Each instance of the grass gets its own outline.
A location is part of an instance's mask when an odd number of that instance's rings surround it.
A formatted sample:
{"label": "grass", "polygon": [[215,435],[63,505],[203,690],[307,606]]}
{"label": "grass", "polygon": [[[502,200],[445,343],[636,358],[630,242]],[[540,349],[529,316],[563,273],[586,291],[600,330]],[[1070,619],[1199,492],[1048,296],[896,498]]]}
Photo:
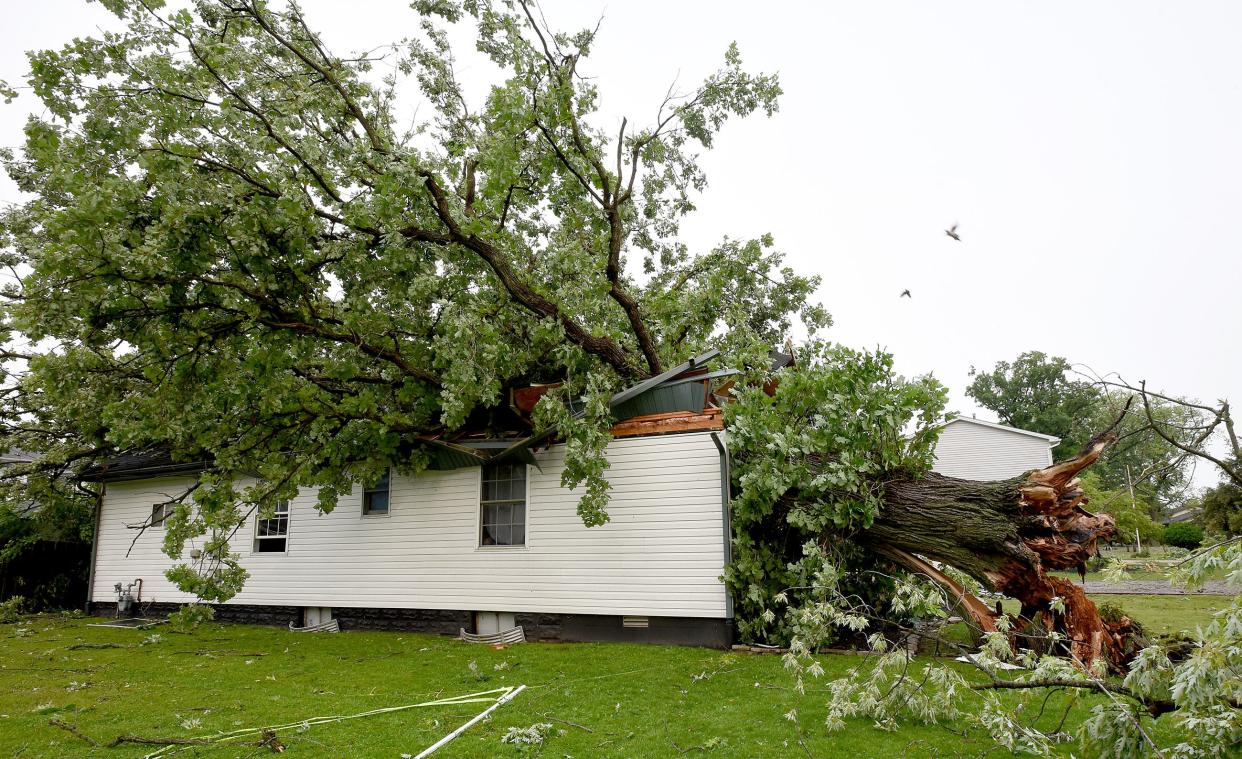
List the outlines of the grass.
{"label": "grass", "polygon": [[1121,607],[1127,615],[1143,624],[1148,634],[1166,635],[1182,631],[1192,631],[1199,626],[1206,626],[1214,613],[1228,607],[1232,600],[1230,596],[1210,595],[1154,595],[1090,594],[1090,598],[1097,603],[1108,602]]}
{"label": "grass", "polygon": [[[1097,604],[1108,603],[1120,607],[1127,615],[1141,623],[1149,636],[1166,636],[1181,632],[1191,632],[1197,627],[1207,625],[1215,612],[1223,610],[1231,604],[1231,597],[1216,595],[1148,595],[1126,594],[1089,594],[1090,598]],[[942,631],[941,636],[960,645],[968,645],[972,636],[964,623],[946,626]],[[1001,604],[1008,614],[1017,614],[1020,609],[1020,603],[1012,599],[1004,599]]]}
{"label": "grass", "polygon": [[[1122,581],[1129,580],[1157,581],[1171,584],[1173,568],[1169,561],[1132,559],[1119,558],[1123,561],[1125,573]],[[1102,572],[1091,571],[1086,574],[1085,580],[1089,588],[1092,583],[1110,583],[1115,581],[1106,578]],[[1050,572],[1051,574],[1077,581],[1081,580],[1078,573],[1072,570]],[[1204,576],[1206,580],[1219,580],[1227,577],[1224,569],[1217,569],[1209,572]]]}
{"label": "grass", "polygon": [[[208,625],[188,635],[157,627],[159,641],[143,644],[150,631],[86,627],[87,619],[42,614],[18,625],[0,625],[0,757],[141,757],[154,747],[96,748],[50,721],[57,719],[103,744],[120,735],[202,737],[243,727],[290,723],[321,715],[350,714],[524,683],[529,689],[436,754],[436,758],[519,756],[519,748],[500,742],[507,729],[548,721],[555,729],[544,745],[530,753],[547,757],[659,757],[683,755],[860,757],[982,756],[992,747],[987,735],[958,726],[909,725],[896,732],[882,732],[860,719],[839,733],[827,734],[822,725],[827,682],[868,661],[863,656],[824,656],[825,680],[811,682],[804,696],[794,692],[777,656],[736,654],[704,649],[631,644],[523,644],[498,651],[441,637],[391,632],[299,634],[276,628]],[[412,710],[280,733],[289,757],[394,757],[419,752],[487,706],[473,704]],[[222,747],[192,747],[176,756],[212,757],[261,756],[268,751],[236,744]],[[1054,691],[1039,724],[1042,729],[1054,728],[1072,697]],[[1079,693],[1078,705],[1094,703],[1095,696]],[[783,716],[796,709],[797,723]]]}

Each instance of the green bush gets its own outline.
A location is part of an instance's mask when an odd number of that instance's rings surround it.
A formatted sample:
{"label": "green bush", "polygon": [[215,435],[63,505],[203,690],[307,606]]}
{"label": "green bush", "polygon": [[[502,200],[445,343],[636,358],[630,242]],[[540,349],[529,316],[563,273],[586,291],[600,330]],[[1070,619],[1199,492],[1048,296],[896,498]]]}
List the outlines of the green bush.
{"label": "green bush", "polygon": [[171,627],[175,632],[186,633],[191,632],[204,623],[214,619],[214,608],[203,604],[191,603],[182,606],[179,610],[170,614],[168,618]]}
{"label": "green bush", "polygon": [[1204,535],[1202,528],[1197,525],[1189,523],[1173,523],[1164,528],[1163,541],[1166,545],[1190,549],[1198,548],[1203,543]]}
{"label": "green bush", "polygon": [[22,611],[25,601],[24,597],[20,596],[14,596],[9,599],[0,603],[0,624],[4,624],[16,622],[21,619]]}

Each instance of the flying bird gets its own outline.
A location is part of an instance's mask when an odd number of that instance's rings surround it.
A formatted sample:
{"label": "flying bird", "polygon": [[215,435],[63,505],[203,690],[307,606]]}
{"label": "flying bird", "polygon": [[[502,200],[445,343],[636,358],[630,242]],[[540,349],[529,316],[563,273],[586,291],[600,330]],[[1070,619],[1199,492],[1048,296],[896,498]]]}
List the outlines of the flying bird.
{"label": "flying bird", "polygon": [[945,230],[946,235],[957,241],[962,241],[956,231],[959,224],[956,223],[949,228],[950,229]]}
{"label": "flying bird", "polygon": [[904,289],[901,293],[899,297],[905,297],[912,298],[911,291],[908,289]]}

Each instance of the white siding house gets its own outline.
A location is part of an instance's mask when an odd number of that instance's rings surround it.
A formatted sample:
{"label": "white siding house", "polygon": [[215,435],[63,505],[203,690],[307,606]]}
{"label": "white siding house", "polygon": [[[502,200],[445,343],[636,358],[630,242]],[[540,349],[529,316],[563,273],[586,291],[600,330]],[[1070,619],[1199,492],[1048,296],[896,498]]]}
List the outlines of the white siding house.
{"label": "white siding house", "polygon": [[1052,449],[1060,442],[1059,438],[973,418],[957,417],[945,424],[936,447],[934,471],[947,476],[979,480],[998,480],[1011,478],[1030,470],[1047,467],[1053,463]]}
{"label": "white siding house", "polygon": [[[525,492],[505,495],[525,502],[522,545],[480,545],[491,540],[481,523],[482,468],[476,467],[392,477],[385,514],[364,514],[362,488],[343,498],[330,515],[316,512],[314,491],[304,491],[289,504],[283,551],[260,551],[256,517],[234,538],[233,548],[250,574],[244,589],[226,607],[332,608],[338,617],[349,618],[350,610],[411,610],[404,620],[433,619],[444,633],[467,627],[478,612],[540,615],[545,625],[553,614],[559,634],[545,637],[667,639],[725,644],[731,610],[721,576],[728,557],[726,497],[722,488],[723,432],[701,431],[614,439],[608,447],[611,522],[587,529],[575,511],[579,495],[560,486],[564,447],[557,444],[534,455],[538,466],[526,466]],[[143,602],[180,603],[191,601],[163,576],[172,561],[161,551],[163,529],[150,527],[136,539],[133,527],[151,518],[154,505],[184,491],[191,475],[106,483],[100,512],[90,600],[105,607],[118,598],[113,585],[142,579]],[[683,640],[667,631],[696,627],[695,620],[706,624]]]}

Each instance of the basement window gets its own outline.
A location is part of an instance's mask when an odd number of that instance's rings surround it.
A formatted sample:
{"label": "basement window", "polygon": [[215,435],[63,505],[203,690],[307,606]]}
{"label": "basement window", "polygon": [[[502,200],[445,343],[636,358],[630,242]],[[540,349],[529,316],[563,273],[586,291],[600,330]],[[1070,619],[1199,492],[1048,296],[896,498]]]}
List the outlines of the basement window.
{"label": "basement window", "polygon": [[363,492],[362,511],[363,515],[385,515],[389,514],[390,492],[390,469],[385,469],[383,474],[378,481],[366,487]]}
{"label": "basement window", "polygon": [[157,503],[152,506],[152,511],[149,523],[149,527],[163,527],[166,520],[174,514],[177,505],[170,503]]}
{"label": "basement window", "polygon": [[482,467],[480,546],[525,546],[526,506],[526,464],[499,463]]}
{"label": "basement window", "polygon": [[287,540],[289,509],[289,501],[281,501],[276,504],[272,518],[256,517],[256,524],[254,546],[254,553],[285,553],[287,549]]}

